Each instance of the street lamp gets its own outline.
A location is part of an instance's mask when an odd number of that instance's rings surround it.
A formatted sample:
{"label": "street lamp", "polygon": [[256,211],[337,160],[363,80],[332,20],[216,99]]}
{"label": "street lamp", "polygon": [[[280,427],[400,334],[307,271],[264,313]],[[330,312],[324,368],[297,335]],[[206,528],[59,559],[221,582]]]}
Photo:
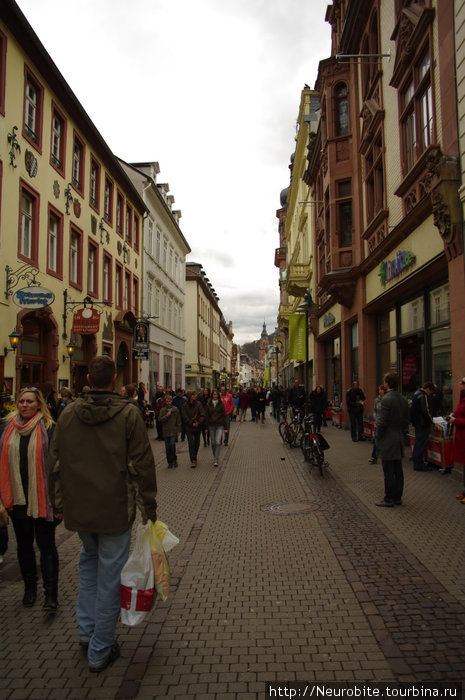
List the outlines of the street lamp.
{"label": "street lamp", "polygon": [[309,289],[307,288],[304,297],[304,299],[297,309],[298,312],[305,313],[305,392],[306,396],[305,403],[305,411],[307,415],[309,405],[308,401],[309,395],[309,345],[308,340],[309,322],[309,311],[315,311],[319,308],[317,304],[314,303]]}
{"label": "street lamp", "polygon": [[17,347],[18,347],[21,336],[16,330],[13,330],[9,335],[10,348],[4,347],[4,354],[5,358],[6,356],[9,352],[16,352]]}
{"label": "street lamp", "polygon": [[65,362],[67,358],[68,359],[72,359],[74,352],[77,346],[75,345],[70,341],[67,345],[66,347],[67,355],[63,355],[63,362]]}

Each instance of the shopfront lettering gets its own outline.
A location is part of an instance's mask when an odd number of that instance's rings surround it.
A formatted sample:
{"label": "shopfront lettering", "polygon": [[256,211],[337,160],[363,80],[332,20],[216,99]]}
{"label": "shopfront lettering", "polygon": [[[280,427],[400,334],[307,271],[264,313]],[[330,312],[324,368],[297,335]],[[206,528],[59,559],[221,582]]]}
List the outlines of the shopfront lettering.
{"label": "shopfront lettering", "polygon": [[401,274],[404,270],[413,265],[416,261],[416,257],[411,251],[398,251],[396,254],[394,259],[383,262],[380,265],[378,275],[382,285],[386,284],[387,282]]}
{"label": "shopfront lettering", "polygon": [[17,306],[29,308],[42,308],[51,305],[55,299],[55,295],[48,289],[40,287],[30,287],[16,291],[13,297],[13,301]]}

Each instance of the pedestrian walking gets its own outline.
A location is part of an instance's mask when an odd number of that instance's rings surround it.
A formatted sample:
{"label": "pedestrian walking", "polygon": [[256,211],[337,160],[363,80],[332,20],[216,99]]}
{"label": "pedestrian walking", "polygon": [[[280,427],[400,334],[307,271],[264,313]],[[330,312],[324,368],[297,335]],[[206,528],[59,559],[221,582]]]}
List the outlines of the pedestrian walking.
{"label": "pedestrian walking", "polygon": [[186,433],[185,432],[185,427],[184,420],[182,414],[182,406],[187,402],[187,398],[181,388],[177,388],[175,394],[176,394],[173,400],[173,404],[178,410],[180,415],[181,425],[181,442],[184,442]]}
{"label": "pedestrian walking", "polygon": [[165,443],[166,457],[169,469],[178,467],[176,451],[176,441],[178,436],[181,431],[181,419],[179,411],[173,404],[173,398],[171,394],[167,394],[165,400],[165,406],[161,409],[159,419],[162,426],[163,435]]}
{"label": "pedestrian walking", "polygon": [[57,406],[57,420],[63,411],[69,404],[73,402],[73,397],[72,393],[68,387],[63,387],[60,391],[60,399]]}
{"label": "pedestrian walking", "polygon": [[363,428],[363,421],[364,405],[366,398],[360,386],[358,381],[354,381],[350,389],[347,390],[346,395],[347,408],[349,414],[351,437],[353,442],[364,441]]}
{"label": "pedestrian walking", "polygon": [[59,562],[55,539],[55,530],[61,521],[60,517],[54,517],[48,485],[48,463],[49,443],[53,430],[54,424],[41,391],[35,387],[26,387],[19,392],[16,410],[7,415],[0,441],[0,501],[8,512],[16,535],[18,563],[24,583],[24,593],[22,604],[26,607],[32,607],[36,601],[38,580],[34,540],[40,552],[40,566],[45,597],[43,611],[54,613],[57,609],[58,578]]}
{"label": "pedestrian walking", "polygon": [[232,413],[234,409],[234,404],[232,395],[228,392],[225,385],[220,386],[220,397],[223,404],[225,408],[226,418],[226,427],[224,433],[224,445],[227,446],[229,441],[229,437],[231,420]]}
{"label": "pedestrian walking", "polygon": [[375,505],[382,507],[391,507],[402,504],[404,481],[402,462],[405,438],[408,430],[409,420],[408,401],[398,392],[399,380],[398,374],[393,373],[387,373],[384,380],[387,390],[381,401],[380,409],[376,424],[377,438],[377,448],[382,461],[384,477],[384,498]]}
{"label": "pedestrian walking", "polygon": [[417,471],[429,471],[430,469],[424,460],[424,452],[428,441],[431,428],[433,424],[433,416],[430,402],[430,398],[434,392],[435,388],[433,383],[429,381],[424,383],[422,387],[413,394],[410,410],[410,421],[413,425],[415,429],[415,440],[413,450],[413,469]]}
{"label": "pedestrian walking", "polygon": [[219,458],[221,446],[223,439],[223,435],[227,425],[225,407],[220,398],[218,390],[214,389],[208,402],[206,408],[206,423],[210,437],[210,441],[213,454],[215,468],[219,465]]}
{"label": "pedestrian walking", "polygon": [[196,390],[192,390],[187,393],[187,401],[182,408],[182,410],[185,426],[192,469],[197,467],[197,456],[200,443],[200,436],[202,428],[205,426],[205,408],[198,399],[198,395]]}
{"label": "pedestrian walking", "polygon": [[246,416],[249,405],[249,395],[244,387],[239,394],[239,422],[243,422],[246,421]]}
{"label": "pedestrian walking", "polygon": [[76,613],[81,647],[86,648],[90,672],[101,672],[121,654],[115,638],[116,626],[120,610],[120,577],[122,569],[128,558],[132,530],[137,504],[145,524],[148,519],[156,522],[156,482],[154,458],[144,423],[139,410],[133,403],[115,393],[116,379],[116,365],[109,356],[97,356],[90,361],[88,379],[92,389],[86,396],[77,399],[60,417],[51,442],[50,455],[50,490],[54,512],[63,514],[67,530],[77,531],[82,543],[79,559],[79,586]]}
{"label": "pedestrian walking", "polygon": [[163,435],[162,426],[159,420],[159,416],[161,410],[165,404],[165,393],[164,389],[160,386],[155,396],[155,399],[152,405],[154,412],[155,421],[157,432],[157,440],[163,440]]}
{"label": "pedestrian walking", "polygon": [[251,386],[248,392],[249,398],[249,404],[251,411],[251,422],[255,422],[257,409],[257,393],[255,388]]}
{"label": "pedestrian walking", "polygon": [[[202,388],[198,395],[198,399],[206,411],[206,406],[210,397],[210,392],[209,388]],[[202,424],[201,433],[204,447],[210,444],[210,438],[206,424]]]}
{"label": "pedestrian walking", "polygon": [[374,435],[372,453],[370,459],[367,461],[371,464],[377,464],[377,459],[376,436],[377,435],[376,428],[376,424],[379,414],[381,406],[381,401],[386,392],[386,386],[382,383],[378,388],[378,395],[375,399],[373,409],[374,431]]}
{"label": "pedestrian walking", "polygon": [[263,387],[259,387],[256,393],[256,405],[255,422],[257,423],[261,420],[262,425],[265,421],[266,403],[266,392]]}

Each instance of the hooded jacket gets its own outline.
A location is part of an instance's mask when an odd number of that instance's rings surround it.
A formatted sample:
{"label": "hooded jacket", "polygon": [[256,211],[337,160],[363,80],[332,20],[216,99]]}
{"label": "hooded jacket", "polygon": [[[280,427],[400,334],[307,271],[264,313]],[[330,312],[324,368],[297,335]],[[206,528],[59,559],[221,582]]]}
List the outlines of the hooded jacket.
{"label": "hooded jacket", "polygon": [[136,503],[143,517],[156,522],[156,480],[154,459],[144,422],[138,408],[123,397],[110,392],[91,392],[69,405],[58,420],[51,443],[49,453],[50,474],[49,478],[50,496],[55,513],[63,513],[66,528],[70,530],[100,533],[124,532],[134,523]]}

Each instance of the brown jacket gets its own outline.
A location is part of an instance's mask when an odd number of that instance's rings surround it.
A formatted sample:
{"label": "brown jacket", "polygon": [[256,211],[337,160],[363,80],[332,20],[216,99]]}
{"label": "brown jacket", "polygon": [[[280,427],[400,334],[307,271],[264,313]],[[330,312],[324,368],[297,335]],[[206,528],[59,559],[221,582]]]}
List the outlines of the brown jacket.
{"label": "brown jacket", "polygon": [[136,503],[144,518],[156,521],[156,480],[154,459],[144,422],[138,408],[125,398],[111,392],[90,392],[69,405],[58,420],[50,446],[49,455],[50,474],[49,478],[50,496],[55,513],[63,513],[66,528],[70,530],[100,533],[117,533],[128,529],[134,521]]}

